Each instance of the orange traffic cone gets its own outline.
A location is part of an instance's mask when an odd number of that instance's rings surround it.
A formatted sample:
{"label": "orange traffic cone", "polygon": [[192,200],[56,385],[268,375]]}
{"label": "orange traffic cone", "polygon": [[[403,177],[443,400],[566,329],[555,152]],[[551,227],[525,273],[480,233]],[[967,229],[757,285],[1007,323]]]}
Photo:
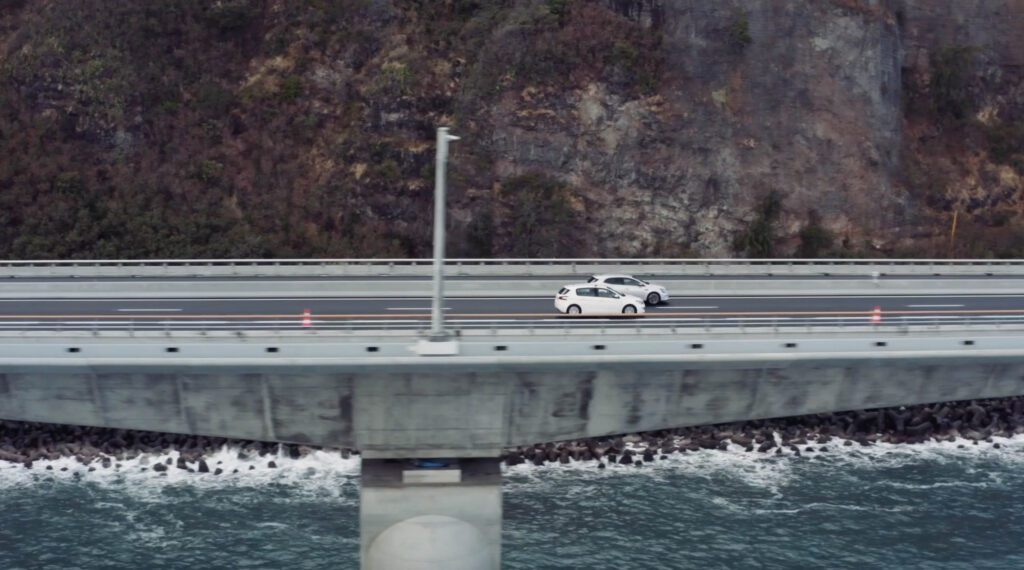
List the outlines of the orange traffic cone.
{"label": "orange traffic cone", "polygon": [[305,327],[312,327],[311,313],[309,309],[305,309],[303,313],[302,326]]}
{"label": "orange traffic cone", "polygon": [[880,324],[882,319],[880,306],[875,306],[871,318],[871,324]]}

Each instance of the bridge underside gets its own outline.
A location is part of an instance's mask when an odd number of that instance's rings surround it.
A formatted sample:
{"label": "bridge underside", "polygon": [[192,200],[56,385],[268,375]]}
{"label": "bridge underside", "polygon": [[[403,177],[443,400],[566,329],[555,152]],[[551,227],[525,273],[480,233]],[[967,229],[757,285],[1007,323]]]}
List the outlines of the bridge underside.
{"label": "bridge underside", "polygon": [[596,362],[574,365],[496,365],[431,363],[424,371],[400,370],[378,373],[348,369],[344,366],[249,366],[118,365],[6,366],[0,377],[0,418],[359,448],[366,457],[494,457],[506,446],[695,425],[835,411],[1024,394],[1024,363],[1019,357],[936,355],[914,358],[888,354],[884,359],[866,358],[753,359],[729,362],[674,361],[656,362]]}

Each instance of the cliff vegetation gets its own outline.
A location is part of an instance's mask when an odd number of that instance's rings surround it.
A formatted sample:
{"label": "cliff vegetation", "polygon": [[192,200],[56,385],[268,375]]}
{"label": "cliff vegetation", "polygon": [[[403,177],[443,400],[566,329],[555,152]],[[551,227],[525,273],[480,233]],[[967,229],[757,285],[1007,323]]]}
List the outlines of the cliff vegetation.
{"label": "cliff vegetation", "polygon": [[450,154],[450,253],[457,256],[921,256],[1024,257],[1024,82],[1024,3],[945,0],[166,0],[158,2],[0,0],[0,258],[411,257],[429,256],[435,127],[448,124],[461,137]]}

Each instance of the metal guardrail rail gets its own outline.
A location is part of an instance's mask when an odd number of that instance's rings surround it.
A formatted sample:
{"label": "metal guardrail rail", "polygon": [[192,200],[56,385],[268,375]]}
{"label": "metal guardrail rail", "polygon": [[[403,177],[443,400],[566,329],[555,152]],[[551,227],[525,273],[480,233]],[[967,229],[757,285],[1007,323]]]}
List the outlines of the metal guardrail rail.
{"label": "metal guardrail rail", "polygon": [[[533,259],[510,258],[506,259],[451,259],[446,262],[446,274],[456,276],[563,275],[605,271],[619,271],[643,274],[693,275],[866,275],[1024,275],[1024,260],[942,259],[666,259],[644,258],[616,259],[563,259],[555,258]],[[242,259],[204,260],[0,260],[0,277],[123,277],[174,276],[190,277],[333,276],[430,276],[431,259]]]}
{"label": "metal guardrail rail", "polygon": [[[1024,266],[1024,259],[938,259],[862,258],[485,258],[450,258],[445,263],[449,265],[560,265],[583,264],[631,264],[736,265],[764,266],[783,265],[867,265],[922,266],[977,265],[988,266],[1011,265]],[[182,266],[196,265],[205,266],[228,265],[317,265],[330,264],[353,265],[412,265],[431,266],[433,261],[428,258],[337,258],[239,259],[183,259],[91,260],[0,260],[0,267],[29,266],[155,266],[171,265]]]}
{"label": "metal guardrail rail", "polygon": [[[712,323],[691,327],[667,327],[647,326],[641,321],[633,321],[626,329],[639,336],[622,337],[620,328],[609,327],[518,328],[508,327],[472,328],[452,332],[461,340],[490,340],[508,338],[536,337],[548,342],[553,338],[573,338],[641,340],[646,336],[656,337],[703,338],[730,338],[741,340],[763,337],[783,337],[797,335],[831,335],[839,337],[854,335],[921,336],[970,334],[975,335],[1015,335],[1024,339],[1024,318],[992,321],[896,321],[874,324],[862,319],[857,322],[806,322],[790,327],[779,327],[769,322],[751,323],[743,328]],[[231,340],[241,342],[261,342],[266,339],[305,343],[364,342],[370,339],[388,339],[409,341],[424,338],[425,329],[375,329],[369,332],[358,329],[314,327],[308,328],[271,328],[240,331],[216,329],[204,330],[78,330],[49,331],[14,329],[0,330],[0,343],[15,339],[49,342],[65,338],[77,338],[89,341],[104,342],[112,340],[161,341],[168,339],[217,340]]]}
{"label": "metal guardrail rail", "polygon": [[[49,277],[0,279],[0,299],[81,299],[128,298],[167,299],[297,297],[429,298],[432,291],[430,279],[392,276],[362,277],[351,276],[320,279],[291,275],[272,277],[253,276],[192,278],[184,276],[140,278],[130,275],[105,278],[85,276],[75,279]],[[717,276],[711,277],[658,275],[654,280],[667,288],[672,297],[768,296],[805,295],[823,296],[852,295],[950,295],[1024,295],[1024,276],[879,277],[861,276],[772,278],[767,276]],[[586,272],[572,276],[488,277],[471,277],[447,280],[445,291],[448,298],[515,297],[551,298],[562,285],[581,281]]]}
{"label": "metal guardrail rail", "polygon": [[[1024,330],[1024,314],[962,315],[887,315],[873,323],[871,312],[815,317],[779,316],[660,318],[610,318],[578,319],[558,318],[493,321],[481,319],[455,319],[448,322],[455,336],[474,337],[480,335],[561,336],[588,335],[630,337],[643,334],[678,335],[721,334],[726,332],[745,335],[832,332],[863,332],[885,334],[916,332],[927,333],[952,329],[978,331]],[[343,338],[349,335],[424,335],[431,327],[428,319],[408,319],[351,321],[312,317],[306,323],[302,314],[292,318],[172,320],[113,317],[109,319],[43,320],[0,322],[0,335],[33,332],[59,335],[64,333],[117,334],[233,334],[239,338],[253,334],[282,333],[329,338],[333,335]]]}

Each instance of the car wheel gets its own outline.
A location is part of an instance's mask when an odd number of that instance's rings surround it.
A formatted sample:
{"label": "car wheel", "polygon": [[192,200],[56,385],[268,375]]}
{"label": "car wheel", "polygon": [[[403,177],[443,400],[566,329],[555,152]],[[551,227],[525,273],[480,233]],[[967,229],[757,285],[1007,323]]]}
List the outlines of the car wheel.
{"label": "car wheel", "polygon": [[636,314],[637,312],[637,307],[631,304],[629,305],[625,305],[622,310],[623,315],[624,314]]}
{"label": "car wheel", "polygon": [[579,315],[582,313],[581,308],[577,305],[570,305],[567,310],[567,314],[574,315]]}
{"label": "car wheel", "polygon": [[648,305],[657,305],[661,302],[661,298],[658,293],[652,292],[646,297],[646,301]]}

